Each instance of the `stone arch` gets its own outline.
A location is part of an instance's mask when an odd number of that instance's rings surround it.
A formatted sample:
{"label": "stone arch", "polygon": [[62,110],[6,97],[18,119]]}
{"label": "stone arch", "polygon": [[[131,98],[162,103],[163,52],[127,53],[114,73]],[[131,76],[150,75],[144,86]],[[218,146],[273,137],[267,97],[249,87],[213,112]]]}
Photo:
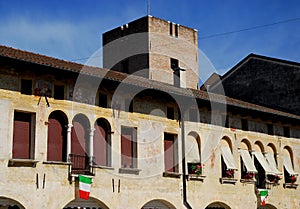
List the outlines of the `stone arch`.
{"label": "stone arch", "polygon": [[245,139],[242,139],[240,144],[240,148],[243,149],[251,151],[252,149],[252,148],[251,144],[249,140],[244,138]]}
{"label": "stone arch", "polygon": [[206,205],[205,209],[231,209],[231,207],[230,207],[226,204],[222,202],[215,202],[211,203],[207,206]]}
{"label": "stone arch", "polygon": [[80,209],[90,208],[97,209],[109,209],[109,208],[106,204],[99,200],[95,198],[91,197],[89,197],[89,200],[85,200],[78,198],[75,199],[71,201],[67,204],[66,205],[63,209],[75,209],[73,208]]}
{"label": "stone arch", "polygon": [[63,111],[58,110],[54,110],[56,111],[51,112],[48,118],[48,127],[47,148],[47,160],[50,161],[59,161],[66,162],[67,160],[67,131],[68,119],[66,115]]}
{"label": "stone arch", "polygon": [[95,121],[94,126],[94,130],[95,128],[94,135],[93,147],[94,153],[94,158],[93,163],[96,165],[108,166],[109,168],[111,165],[111,126],[108,120],[104,118],[99,118]]}
{"label": "stone arch", "polygon": [[174,205],[167,201],[162,199],[156,199],[152,200],[144,204],[141,208],[142,209],[156,208],[165,209],[176,209],[176,207]]}
{"label": "stone arch", "polygon": [[259,152],[264,153],[265,151],[264,146],[261,141],[256,141],[254,144],[254,150]]}
{"label": "stone arch", "polygon": [[[229,146],[229,147],[232,153],[233,147],[232,142],[230,138],[228,136],[224,136],[223,138],[222,136],[221,145],[222,146]],[[226,143],[227,141],[227,145]]]}
{"label": "stone arch", "polygon": [[0,209],[25,209],[25,207],[19,202],[13,199],[1,196],[0,197]]}
{"label": "stone arch", "polygon": [[266,152],[274,154],[274,155],[277,154],[277,150],[276,146],[272,143],[269,143],[266,148]]}

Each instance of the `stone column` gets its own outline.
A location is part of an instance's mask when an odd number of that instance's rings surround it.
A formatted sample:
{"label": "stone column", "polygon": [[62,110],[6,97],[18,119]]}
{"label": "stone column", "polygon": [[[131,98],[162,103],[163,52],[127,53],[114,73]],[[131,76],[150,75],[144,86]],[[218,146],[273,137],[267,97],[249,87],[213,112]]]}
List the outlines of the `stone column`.
{"label": "stone column", "polygon": [[71,131],[73,126],[72,124],[68,124],[67,127],[67,154],[66,152],[67,156],[67,162],[70,162],[70,156],[69,156],[71,153]]}
{"label": "stone column", "polygon": [[93,153],[94,138],[94,133],[95,129],[93,127],[90,131],[89,146],[89,155],[90,161],[90,165],[91,167],[93,163],[94,151]]}

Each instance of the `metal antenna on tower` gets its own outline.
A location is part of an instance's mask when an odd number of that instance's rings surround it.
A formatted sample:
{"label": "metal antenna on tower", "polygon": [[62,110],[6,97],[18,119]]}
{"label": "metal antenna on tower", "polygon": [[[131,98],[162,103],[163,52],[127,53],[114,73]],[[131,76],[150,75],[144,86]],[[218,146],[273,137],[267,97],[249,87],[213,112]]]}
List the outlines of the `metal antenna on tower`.
{"label": "metal antenna on tower", "polygon": [[147,7],[147,14],[149,17],[150,13],[150,7],[151,9],[150,4],[150,0],[148,0]]}

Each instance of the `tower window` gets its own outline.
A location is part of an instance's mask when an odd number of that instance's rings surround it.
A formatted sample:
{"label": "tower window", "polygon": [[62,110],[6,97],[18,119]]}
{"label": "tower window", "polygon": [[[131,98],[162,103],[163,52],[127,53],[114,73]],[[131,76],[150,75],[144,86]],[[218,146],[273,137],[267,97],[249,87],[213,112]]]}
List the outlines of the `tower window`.
{"label": "tower window", "polygon": [[175,24],[175,37],[178,37],[178,24]]}
{"label": "tower window", "polygon": [[173,24],[171,22],[169,25],[170,29],[169,27],[170,36],[173,36]]}

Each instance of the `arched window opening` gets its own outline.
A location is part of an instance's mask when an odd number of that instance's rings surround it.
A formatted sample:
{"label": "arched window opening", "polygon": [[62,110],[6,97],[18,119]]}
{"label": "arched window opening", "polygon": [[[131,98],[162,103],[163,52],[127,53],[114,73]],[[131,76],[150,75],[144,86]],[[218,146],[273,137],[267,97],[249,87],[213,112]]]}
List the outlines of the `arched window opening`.
{"label": "arched window opening", "polygon": [[90,173],[90,169],[89,165],[90,160],[88,152],[89,148],[89,142],[88,144],[89,137],[89,133],[90,129],[89,122],[86,116],[82,114],[77,114],[74,118],[72,122],[73,126],[71,134],[71,151],[70,158],[72,165],[72,172],[78,174],[88,174]]}
{"label": "arched window opening", "polygon": [[255,177],[257,173],[257,171],[254,164],[251,153],[250,144],[248,140],[244,139],[245,140],[242,140],[240,147],[240,158],[241,176],[241,181],[245,183],[248,182],[253,182],[255,181]]}
{"label": "arched window opening", "polygon": [[68,123],[66,115],[63,112],[59,111],[54,111],[49,115],[48,122],[48,133],[47,154],[47,161],[57,161],[66,162],[67,160],[67,126]]}
{"label": "arched window opening", "polygon": [[106,119],[100,118],[95,122],[94,129],[95,127],[94,136],[94,145],[93,143],[94,149],[94,155],[93,164],[97,166],[97,165],[102,166],[106,166],[110,167],[111,165],[111,128],[109,123]]}
{"label": "arched window opening", "polygon": [[234,179],[235,172],[237,169],[237,167],[233,156],[231,147],[231,143],[230,139],[226,138],[223,138],[221,141],[220,147],[221,151],[221,169],[222,179],[221,177],[222,183],[227,179]]}
{"label": "arched window opening", "polygon": [[186,155],[186,159],[188,170],[188,174],[191,175],[195,175],[197,176],[202,175],[203,170],[203,166],[204,166],[201,162],[201,143],[200,138],[198,134],[194,132],[190,132],[192,133],[189,133],[186,139],[186,152],[185,150]]}
{"label": "arched window opening", "polygon": [[293,161],[293,153],[291,148],[289,147],[285,147],[283,150],[282,154],[283,158],[284,180],[284,187],[287,188],[297,188],[298,184],[297,183],[298,172],[297,174],[294,170]]}

